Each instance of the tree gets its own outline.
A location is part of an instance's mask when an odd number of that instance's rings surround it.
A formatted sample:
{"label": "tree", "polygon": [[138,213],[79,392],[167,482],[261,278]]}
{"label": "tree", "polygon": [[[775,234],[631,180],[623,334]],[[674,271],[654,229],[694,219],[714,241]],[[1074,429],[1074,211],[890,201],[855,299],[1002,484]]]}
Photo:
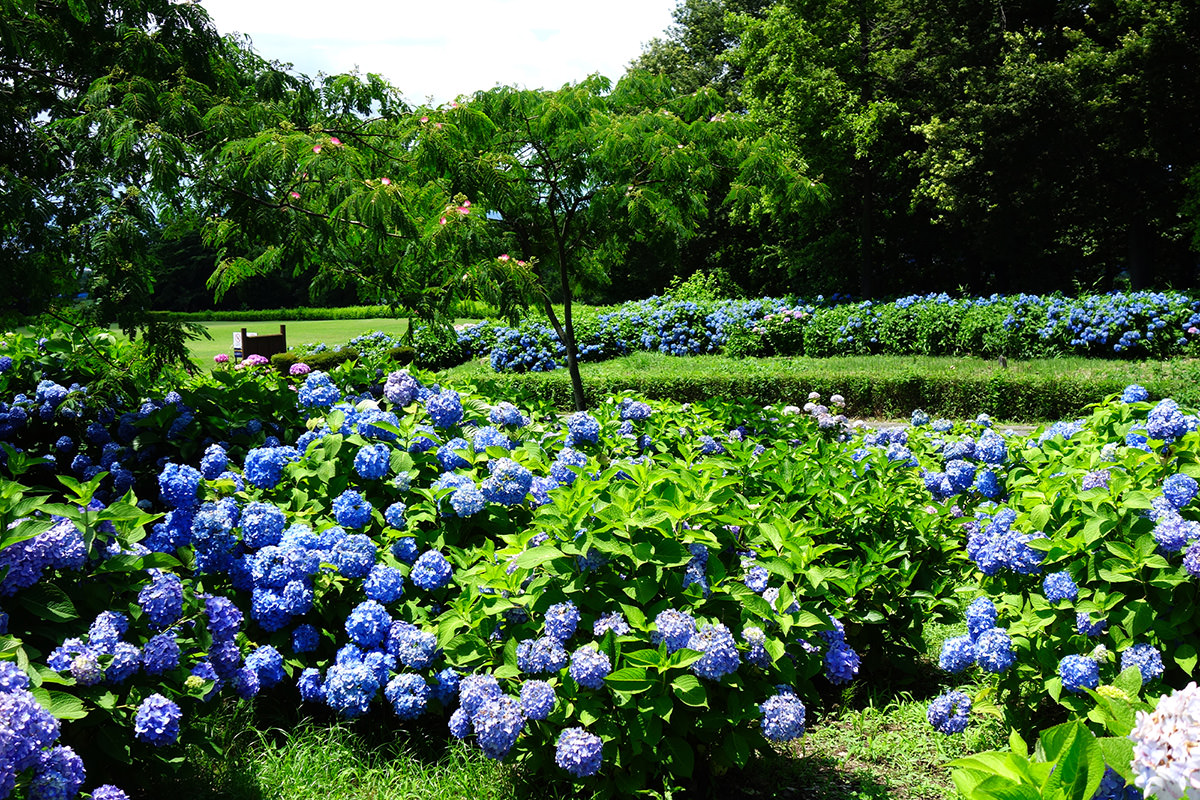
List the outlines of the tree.
{"label": "tree", "polygon": [[[485,117],[490,139],[474,158],[494,169],[478,187],[488,210],[493,211],[516,252],[536,258],[543,270],[534,288],[550,322],[564,346],[577,410],[586,407],[575,344],[572,302],[576,287],[589,281],[603,281],[628,252],[631,241],[659,239],[687,241],[710,211],[712,199],[747,215],[763,216],[811,201],[818,189],[773,137],[763,136],[741,115],[729,114],[716,91],[707,88],[688,95],[676,95],[664,80],[633,71],[614,86],[598,75],[555,91],[520,90],[504,87],[477,93],[455,113]],[[564,304],[561,321],[551,302],[557,298]]]}
{"label": "tree", "polygon": [[0,296],[0,316],[22,316],[47,311],[61,317],[82,290],[90,295],[84,318],[93,322],[118,322],[132,337],[149,333],[150,357],[163,361],[183,354],[181,327],[150,323],[145,313],[153,287],[152,247],[163,227],[159,217],[165,210],[196,203],[193,186],[178,178],[195,163],[214,133],[210,113],[218,103],[260,103],[290,79],[283,70],[254,56],[246,43],[220,38],[201,5],[170,0],[0,0],[0,113],[14,123],[0,132],[0,278],[12,289]]}
{"label": "tree", "polygon": [[1108,3],[981,3],[883,0],[780,0],[762,19],[748,19],[734,60],[746,71],[745,98],[752,115],[787,140],[831,188],[829,206],[815,210],[796,238],[797,269],[806,275],[827,274],[841,264],[865,295],[967,287],[980,291],[1049,291],[1111,285],[1126,268],[1137,286],[1191,280],[1195,256],[1186,250],[1186,177],[1197,162],[1196,141],[1200,81],[1191,67],[1200,53],[1198,11],[1190,4],[1168,0],[1114,0]]}

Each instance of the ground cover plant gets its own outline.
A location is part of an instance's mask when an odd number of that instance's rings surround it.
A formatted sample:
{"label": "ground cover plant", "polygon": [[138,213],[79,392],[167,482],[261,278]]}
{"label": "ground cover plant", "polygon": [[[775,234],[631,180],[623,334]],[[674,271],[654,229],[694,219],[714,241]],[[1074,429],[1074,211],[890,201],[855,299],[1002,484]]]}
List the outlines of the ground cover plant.
{"label": "ground cover plant", "polygon": [[[264,708],[304,701],[312,712],[350,718],[388,713],[398,726],[427,726],[576,791],[627,793],[689,785],[695,789],[798,736],[852,684],[914,681],[935,619],[966,625],[934,655],[950,674],[970,668],[981,683],[968,695],[961,686],[930,704],[928,722],[948,735],[993,712],[1025,737],[1082,719],[1121,728],[1127,711],[1096,712],[1116,689],[1147,708],[1184,683],[1196,660],[1194,621],[1183,611],[1194,602],[1198,523],[1191,522],[1197,444],[1194,415],[1133,386],[1080,421],[1056,424],[1029,440],[996,432],[984,415],[966,427],[916,413],[909,428],[885,432],[856,431],[841,414],[842,396],[813,397],[804,409],[727,401],[681,404],[618,395],[572,416],[446,387],[365,357],[332,370],[284,375],[252,361],[200,374],[149,400],[92,394],[84,384],[43,378],[48,344],[13,336],[0,363],[5,464],[0,545],[0,696],[15,715],[1,740],[14,760],[0,788],[19,797],[67,796],[96,786],[84,773],[112,775],[112,763],[177,762],[183,750],[217,744],[192,724],[218,697],[257,697]],[[1091,796],[1107,766],[1126,780],[1136,776],[1108,742],[1073,796]],[[1043,734],[1051,759],[1071,751],[1060,734]]]}

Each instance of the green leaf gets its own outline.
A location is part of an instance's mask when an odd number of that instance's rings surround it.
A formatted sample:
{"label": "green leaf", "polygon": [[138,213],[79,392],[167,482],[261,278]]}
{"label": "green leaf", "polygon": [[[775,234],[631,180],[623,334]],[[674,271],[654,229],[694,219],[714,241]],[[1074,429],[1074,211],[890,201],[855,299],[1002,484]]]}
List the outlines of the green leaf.
{"label": "green leaf", "polygon": [[82,702],[78,697],[64,692],[49,690],[43,687],[31,687],[30,691],[42,706],[56,718],[66,720],[75,720],[85,718],[87,714]]}
{"label": "green leaf", "polygon": [[663,740],[669,754],[672,774],[684,778],[691,777],[694,770],[694,756],[691,746],[682,738],[674,736],[666,736]]}
{"label": "green leaf", "polygon": [[1098,737],[1097,742],[1102,752],[1105,763],[1117,772],[1128,782],[1132,782],[1135,773],[1132,768],[1133,752],[1133,742],[1126,736],[1114,736],[1112,737]]}
{"label": "green leaf", "polygon": [[1198,661],[1197,650],[1193,645],[1185,643],[1180,643],[1172,649],[1171,656],[1179,667],[1186,673],[1190,675],[1193,674]]}
{"label": "green leaf", "polygon": [[557,558],[566,558],[565,554],[556,548],[543,543],[542,545],[526,550],[517,557],[516,563],[519,568],[532,569]]}
{"label": "green leaf", "polygon": [[610,673],[604,680],[614,691],[634,694],[648,690],[654,685],[654,680],[649,677],[645,667],[626,667]]}
{"label": "green leaf", "polygon": [[55,622],[67,622],[78,618],[78,614],[72,602],[63,590],[56,585],[43,582],[38,584],[22,593],[19,597],[19,603],[27,610],[43,619]]}
{"label": "green leaf", "polygon": [[697,677],[689,672],[675,678],[672,682],[672,689],[675,695],[685,704],[694,707],[707,707],[707,694],[706,690]]}

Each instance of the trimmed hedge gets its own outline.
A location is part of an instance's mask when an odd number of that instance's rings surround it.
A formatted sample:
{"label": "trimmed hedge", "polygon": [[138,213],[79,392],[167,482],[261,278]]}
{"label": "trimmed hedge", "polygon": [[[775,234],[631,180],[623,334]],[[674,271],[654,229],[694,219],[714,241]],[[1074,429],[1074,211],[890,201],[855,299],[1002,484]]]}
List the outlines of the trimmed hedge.
{"label": "trimmed hedge", "polygon": [[[1200,404],[1200,368],[1164,370],[1132,370],[1127,374],[1067,374],[1008,369],[972,370],[973,374],[931,373],[857,365],[798,363],[749,359],[738,363],[739,368],[694,369],[689,373],[666,369],[642,371],[630,366],[617,370],[583,369],[584,385],[589,404],[619,390],[630,390],[651,398],[696,402],[716,397],[745,399],[758,404],[803,404],[809,392],[845,395],[848,415],[859,417],[901,418],[920,408],[937,417],[971,418],[983,412],[997,419],[1030,422],[1058,420],[1080,415],[1089,404],[1100,402],[1132,382],[1141,382],[1154,397],[1171,397],[1186,405]],[[566,371],[518,374],[463,370],[441,376],[473,382],[482,390],[509,398],[526,397],[566,410],[572,408],[571,385]],[[700,359],[677,359],[694,363]]]}
{"label": "trimmed hedge", "polygon": [[303,362],[313,370],[328,371],[345,362],[359,357],[359,352],[353,348],[347,347],[340,350],[328,350],[323,352],[307,354],[302,356],[293,351],[289,351],[272,356],[270,360],[273,367],[283,374],[288,374],[291,367],[297,363]]}
{"label": "trimmed hedge", "polygon": [[[299,321],[407,318],[411,314],[403,309],[394,309],[387,305],[365,305],[360,306],[323,308],[315,307],[301,307],[286,309],[246,310],[214,310],[198,312],[182,312],[160,311],[150,312],[151,319],[185,322],[239,321],[249,322],[266,321],[277,322]],[[478,301],[465,300],[458,303],[452,310],[452,315],[458,318],[476,319],[496,315],[496,309]]]}

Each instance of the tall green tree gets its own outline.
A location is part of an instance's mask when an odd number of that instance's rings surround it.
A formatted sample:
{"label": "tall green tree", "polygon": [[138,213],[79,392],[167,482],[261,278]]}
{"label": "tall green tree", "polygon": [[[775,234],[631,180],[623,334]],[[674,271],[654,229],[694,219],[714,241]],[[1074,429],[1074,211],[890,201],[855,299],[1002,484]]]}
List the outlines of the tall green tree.
{"label": "tall green tree", "polygon": [[[717,91],[707,88],[684,96],[674,92],[667,81],[634,70],[614,86],[598,75],[555,91],[521,90],[503,87],[473,95],[465,109],[488,119],[492,136],[477,157],[495,169],[482,189],[483,199],[517,252],[536,258],[542,269],[534,289],[565,349],[577,409],[586,406],[576,352],[572,302],[577,286],[607,279],[635,241],[671,240],[678,244],[692,237],[715,203],[752,218],[810,203],[819,192],[798,161],[772,137],[761,135],[744,116],[729,113]],[[564,308],[560,320],[551,301],[558,299]]]}
{"label": "tall green tree", "polygon": [[748,19],[736,59],[745,71],[746,102],[755,117],[788,140],[830,186],[830,203],[806,221],[795,240],[796,270],[809,275],[838,270],[856,276],[855,285],[864,294],[967,287],[977,290],[1033,291],[1110,285],[1126,269],[1136,286],[1191,280],[1195,256],[1187,250],[1186,178],[1196,163],[1197,114],[1200,93],[1194,68],[1200,36],[1193,4],[1163,0],[1112,0],[1106,3],[979,3],[882,0],[779,0],[762,19]]}

